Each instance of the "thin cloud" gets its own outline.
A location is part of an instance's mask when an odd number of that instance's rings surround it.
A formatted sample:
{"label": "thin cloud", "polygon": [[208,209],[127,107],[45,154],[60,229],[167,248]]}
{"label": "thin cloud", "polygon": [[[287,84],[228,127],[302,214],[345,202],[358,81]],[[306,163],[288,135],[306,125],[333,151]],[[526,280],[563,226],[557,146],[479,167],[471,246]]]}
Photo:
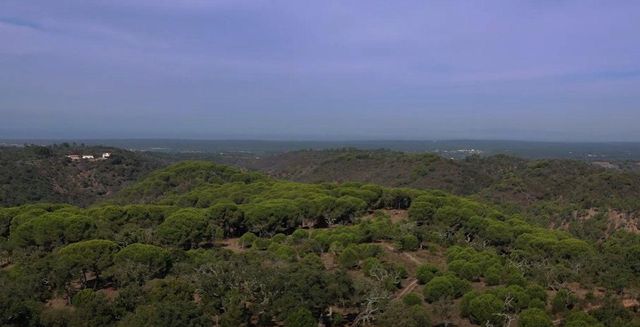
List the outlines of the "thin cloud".
{"label": "thin cloud", "polygon": [[19,27],[32,29],[37,30],[43,30],[43,28],[40,24],[19,18],[0,17],[0,24],[5,24],[14,26]]}
{"label": "thin cloud", "polygon": [[[95,127],[95,133],[129,136],[156,135],[157,130],[171,131],[171,135],[226,135],[283,133],[373,135],[377,132],[400,137],[439,138],[457,131],[467,137],[502,134],[506,137],[524,127],[553,135],[563,128],[577,139],[597,135],[585,128],[589,122],[633,139],[639,134],[625,121],[640,121],[640,71],[637,32],[640,28],[640,2],[622,2],[612,5],[596,1],[534,2],[350,1],[301,2],[297,1],[113,0],[89,0],[31,1],[5,0],[0,5],[0,114],[7,118],[0,121],[0,131],[38,125],[38,133],[88,133],[73,126],[111,118],[114,124]],[[616,111],[618,115],[601,115],[600,111]],[[585,119],[578,128],[575,116]]]}

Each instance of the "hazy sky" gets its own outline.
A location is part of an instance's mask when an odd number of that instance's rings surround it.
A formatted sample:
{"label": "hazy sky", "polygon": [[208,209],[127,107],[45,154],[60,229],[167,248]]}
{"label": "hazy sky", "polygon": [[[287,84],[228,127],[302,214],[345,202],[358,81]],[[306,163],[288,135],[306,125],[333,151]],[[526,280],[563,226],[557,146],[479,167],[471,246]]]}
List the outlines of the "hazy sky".
{"label": "hazy sky", "polygon": [[423,1],[378,1],[106,0],[0,0],[0,137],[114,138],[139,137],[193,138],[418,139],[484,138],[497,139],[640,141],[640,1],[542,1]]}

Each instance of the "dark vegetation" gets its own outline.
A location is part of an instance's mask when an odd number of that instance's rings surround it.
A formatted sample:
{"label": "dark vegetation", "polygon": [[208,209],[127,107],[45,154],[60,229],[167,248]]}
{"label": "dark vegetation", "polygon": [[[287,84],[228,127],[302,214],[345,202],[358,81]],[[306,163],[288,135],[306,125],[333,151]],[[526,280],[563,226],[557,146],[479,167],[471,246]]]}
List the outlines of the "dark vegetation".
{"label": "dark vegetation", "polygon": [[[77,145],[66,143],[50,146],[0,147],[0,206],[12,206],[37,202],[61,202],[84,206],[92,203],[99,199],[110,196],[126,185],[137,180],[149,172],[162,166],[164,161],[141,153],[137,153],[106,147]],[[111,152],[113,157],[103,161],[72,161],[65,156],[69,154],[88,154],[98,156],[105,152]]]}
{"label": "dark vegetation", "polygon": [[[413,153],[426,152],[437,153],[445,157],[463,158],[471,152],[479,152],[487,156],[502,154],[530,159],[554,158],[593,161],[640,161],[640,142],[599,142],[595,143],[581,142],[547,142],[525,141],[491,140],[376,140],[344,141],[288,141],[266,140],[211,140],[177,139],[89,139],[81,141],[87,144],[100,145],[106,144],[114,147],[147,151],[171,153],[212,154],[226,153],[243,154],[253,154],[261,156],[301,150],[323,150],[341,148],[355,148],[368,150],[383,149]],[[42,145],[47,145],[61,142],[57,140],[4,140],[4,142],[13,144],[34,143]]]}
{"label": "dark vegetation", "polygon": [[299,151],[261,158],[244,164],[249,167],[264,171],[274,177],[303,182],[337,182],[354,181],[377,184],[392,187],[406,187],[424,189],[438,189],[498,205],[508,213],[520,213],[544,225],[568,227],[572,222],[576,223],[576,216],[585,216],[588,209],[596,209],[601,215],[591,222],[591,230],[580,233],[591,233],[594,238],[604,237],[604,230],[611,229],[606,218],[611,209],[635,226],[640,206],[640,173],[631,171],[607,169],[583,161],[553,159],[529,160],[501,155],[487,157],[471,156],[463,160],[451,160],[432,154],[414,154],[382,150],[372,151],[344,149],[320,151]]}
{"label": "dark vegetation", "polygon": [[307,184],[273,179],[261,174],[206,162],[185,162],[154,172],[103,203],[84,208],[63,204],[32,204],[0,209],[1,264],[0,277],[0,324],[13,326],[317,326],[320,321],[326,326],[554,326],[640,326],[636,309],[640,278],[640,236],[620,230],[603,241],[581,240],[564,231],[553,230],[525,221],[521,216],[475,200],[437,191],[388,187],[356,182]]}

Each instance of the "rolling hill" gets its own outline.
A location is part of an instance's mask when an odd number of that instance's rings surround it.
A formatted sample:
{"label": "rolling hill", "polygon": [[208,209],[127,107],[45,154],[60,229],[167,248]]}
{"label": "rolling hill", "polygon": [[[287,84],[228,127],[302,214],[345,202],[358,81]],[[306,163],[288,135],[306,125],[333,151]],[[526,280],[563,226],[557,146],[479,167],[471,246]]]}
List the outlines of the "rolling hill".
{"label": "rolling hill", "polygon": [[[151,171],[165,165],[167,161],[141,153],[127,151],[110,147],[84,146],[63,144],[50,146],[0,147],[0,206],[11,206],[29,203],[42,202],[62,202],[81,206],[85,206],[105,197],[112,195],[126,185],[137,180]],[[106,152],[112,153],[108,160],[71,160],[65,156],[72,154],[84,154],[98,156]]]}
{"label": "rolling hill", "polygon": [[520,327],[585,326],[609,327],[640,326],[638,306],[640,236],[619,231],[603,243],[577,239],[570,234],[529,223],[494,206],[441,191],[386,187],[367,183],[310,183],[292,182],[209,162],[186,161],[158,170],[121,190],[110,202],[83,208],[66,204],[32,204],[0,209],[0,324],[11,326],[295,326],[378,326],[387,327],[516,325]]}
{"label": "rolling hill", "polygon": [[304,182],[342,182],[353,181],[373,183],[391,187],[406,187],[424,189],[438,189],[501,206],[504,210],[526,214],[543,223],[557,226],[566,224],[578,216],[585,216],[588,210],[597,209],[601,212],[612,210],[612,214],[621,216],[635,224],[640,208],[640,173],[634,171],[604,168],[592,163],[574,160],[553,159],[528,160],[502,155],[485,157],[471,156],[461,160],[448,159],[432,154],[419,154],[380,150],[337,149],[333,150],[315,151],[311,150],[290,152],[236,163],[243,166],[262,171],[273,177]]}
{"label": "rolling hill", "polygon": [[393,187],[407,187],[427,189],[439,189],[461,195],[477,195],[495,202],[512,203],[525,206],[532,206],[538,201],[557,201],[561,203],[576,203],[589,206],[610,205],[621,208],[636,208],[640,203],[625,203],[625,199],[640,197],[640,173],[604,168],[584,161],[557,159],[528,160],[502,155],[485,157],[471,156],[461,160],[448,159],[432,154],[419,154],[380,150],[372,151],[352,149],[318,151],[298,151],[265,157],[241,164],[251,168],[261,170],[274,177],[306,182],[345,181],[370,182]]}

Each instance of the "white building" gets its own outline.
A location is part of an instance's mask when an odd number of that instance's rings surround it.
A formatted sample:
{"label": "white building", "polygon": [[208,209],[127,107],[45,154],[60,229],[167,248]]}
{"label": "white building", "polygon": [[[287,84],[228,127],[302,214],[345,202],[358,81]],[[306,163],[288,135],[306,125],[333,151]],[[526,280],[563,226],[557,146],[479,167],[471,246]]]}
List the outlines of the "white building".
{"label": "white building", "polygon": [[111,154],[112,153],[106,152],[102,154],[102,159],[106,159],[110,158]]}
{"label": "white building", "polygon": [[94,156],[92,155],[82,155],[82,159],[94,159]]}

